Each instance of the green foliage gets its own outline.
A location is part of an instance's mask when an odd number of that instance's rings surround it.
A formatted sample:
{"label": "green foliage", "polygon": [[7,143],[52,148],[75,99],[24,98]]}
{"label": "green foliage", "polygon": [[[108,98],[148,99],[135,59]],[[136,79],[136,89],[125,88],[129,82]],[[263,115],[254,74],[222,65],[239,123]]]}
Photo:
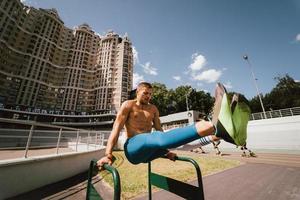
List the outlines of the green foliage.
{"label": "green foliage", "polygon": [[[174,89],[168,89],[165,84],[157,83],[153,83],[153,92],[152,103],[157,106],[160,112],[161,117],[162,116],[174,113],[186,111],[187,109],[187,104],[186,99],[188,100],[189,110],[196,110],[209,115],[214,103],[214,98],[210,94],[203,91],[198,91],[190,86],[188,85],[180,86]],[[277,82],[276,86],[270,92],[265,95],[261,95],[263,103],[265,107],[266,111],[300,106],[300,82],[297,82],[287,74],[282,77],[279,76],[274,78]],[[249,101],[249,105],[251,109],[252,113],[257,112],[262,112],[261,103],[260,105],[259,97],[255,96]],[[233,93],[229,92],[229,98],[231,99]]]}
{"label": "green foliage", "polygon": [[169,94],[169,92],[165,85],[160,83],[153,83],[152,85],[153,89],[152,102],[157,107],[159,111],[161,116],[164,115],[168,114],[167,105],[171,104],[170,103]]}
{"label": "green foliage", "polygon": [[295,80],[288,75],[287,74],[283,77],[275,77],[275,79],[278,82],[276,86],[270,93],[265,96],[265,100],[267,108],[265,109],[271,109],[269,108],[275,109],[279,109],[293,107],[300,106],[300,100],[299,102],[300,96],[300,84],[299,82],[295,82]]}
{"label": "green foliage", "polygon": [[250,101],[250,106],[252,113],[261,112],[262,112],[262,109],[259,98],[260,97],[257,96],[253,97]]}
{"label": "green foliage", "polygon": [[[281,77],[280,76],[273,78],[277,81],[277,85],[272,89],[270,93],[268,93],[264,96],[262,96],[262,100],[265,108],[265,110],[272,110],[281,109],[300,106],[300,83],[295,81],[294,79],[287,74],[285,76]],[[262,109],[259,100],[258,96],[257,96],[250,100],[250,106],[252,110],[252,112],[262,112]]]}
{"label": "green foliage", "polygon": [[189,98],[191,106],[190,109],[192,110],[196,110],[201,111],[201,112],[206,114],[207,115],[210,113],[212,108],[214,104],[214,99],[210,94],[203,91],[197,91],[193,90],[190,95],[190,98]]}
{"label": "green foliage", "polygon": [[176,112],[182,112],[187,110],[186,97],[187,94],[188,104],[189,106],[191,102],[190,99],[191,95],[192,97],[193,88],[192,90],[191,86],[180,86],[176,88],[172,94],[172,100],[176,102]]}
{"label": "green foliage", "polygon": [[188,100],[189,110],[196,110],[207,114],[211,111],[214,101],[210,94],[203,91],[198,91],[190,86],[180,86],[175,89],[168,90],[164,84],[158,83],[152,83],[153,89],[152,103],[157,106],[160,112],[161,117],[162,116],[174,113],[186,111],[187,109],[187,104],[186,100]]}

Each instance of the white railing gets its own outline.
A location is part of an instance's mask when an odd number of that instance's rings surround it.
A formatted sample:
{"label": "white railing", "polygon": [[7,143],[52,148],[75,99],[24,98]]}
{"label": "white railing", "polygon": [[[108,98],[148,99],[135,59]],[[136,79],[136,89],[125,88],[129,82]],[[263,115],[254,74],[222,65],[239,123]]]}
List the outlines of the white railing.
{"label": "white railing", "polygon": [[[272,118],[284,117],[291,116],[300,115],[300,107],[292,107],[294,108],[289,108],[277,110],[267,111],[265,112],[266,114],[267,119]],[[258,113],[252,113],[250,117],[250,120],[258,120],[265,119],[263,111]]]}
{"label": "white railing", "polygon": [[98,149],[104,147],[106,139],[110,132],[108,131],[100,131],[86,130],[67,127],[44,124],[31,121],[18,120],[10,119],[0,118],[0,127],[5,127],[0,129],[0,153],[4,151],[11,150],[16,150],[20,151],[24,150],[22,157],[27,158],[29,157],[29,150],[45,149],[54,148],[56,154],[60,154],[64,152],[68,149],[68,151],[86,151]]}

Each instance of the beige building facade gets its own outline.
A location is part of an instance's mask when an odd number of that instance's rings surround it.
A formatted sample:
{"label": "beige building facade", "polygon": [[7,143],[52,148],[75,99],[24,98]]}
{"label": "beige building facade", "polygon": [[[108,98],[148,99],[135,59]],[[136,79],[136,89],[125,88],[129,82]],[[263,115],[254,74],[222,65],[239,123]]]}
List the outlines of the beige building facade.
{"label": "beige building facade", "polygon": [[62,110],[74,112],[96,112],[117,111],[123,101],[127,100],[129,93],[132,89],[133,67],[133,59],[132,44],[130,40],[126,35],[122,37],[112,31],[108,31],[103,37],[91,29],[88,24],[83,24],[73,29],[66,27],[55,9],[38,9],[24,5],[18,0],[0,0],[0,103],[5,106],[13,106],[26,107],[50,110]]}

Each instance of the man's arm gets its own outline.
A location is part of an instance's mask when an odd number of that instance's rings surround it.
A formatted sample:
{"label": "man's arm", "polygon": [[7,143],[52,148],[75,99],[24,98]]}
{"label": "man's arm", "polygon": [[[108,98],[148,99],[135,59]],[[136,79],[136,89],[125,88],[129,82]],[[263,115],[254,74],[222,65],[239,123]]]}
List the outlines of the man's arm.
{"label": "man's arm", "polygon": [[156,106],[154,106],[155,110],[154,112],[153,127],[156,129],[154,130],[163,131],[162,127],[161,126],[159,115],[159,112]]}
{"label": "man's arm", "polygon": [[122,130],[129,114],[130,110],[129,102],[127,101],[125,101],[122,105],[118,113],[115,121],[113,127],[112,131],[108,139],[105,153],[105,157],[104,157],[97,162],[98,166],[100,167],[105,163],[111,164],[112,162],[112,150],[118,139],[120,131]]}

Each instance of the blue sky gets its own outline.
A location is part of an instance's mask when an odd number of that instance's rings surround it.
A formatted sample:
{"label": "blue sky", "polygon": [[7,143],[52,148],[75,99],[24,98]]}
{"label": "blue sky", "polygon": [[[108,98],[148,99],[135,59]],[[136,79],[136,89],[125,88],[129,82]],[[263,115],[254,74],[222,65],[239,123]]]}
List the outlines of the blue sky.
{"label": "blue sky", "polygon": [[151,82],[159,82],[164,84],[169,88],[174,88],[180,85],[190,85],[198,90],[203,90],[213,93],[216,82],[220,81],[226,85],[229,91],[235,91],[245,94],[249,99],[256,95],[256,91],[248,64],[242,57],[247,54],[257,79],[259,90],[264,94],[268,93],[276,85],[275,76],[283,76],[287,73],[296,80],[300,80],[300,1],[295,0],[166,0],[28,0],[22,0],[26,4],[38,8],[56,8],[66,26],[72,28],[86,22],[100,35],[104,35],[108,30],[112,30],[121,35],[128,34],[134,46],[135,56],[134,78],[135,82],[143,80]]}

